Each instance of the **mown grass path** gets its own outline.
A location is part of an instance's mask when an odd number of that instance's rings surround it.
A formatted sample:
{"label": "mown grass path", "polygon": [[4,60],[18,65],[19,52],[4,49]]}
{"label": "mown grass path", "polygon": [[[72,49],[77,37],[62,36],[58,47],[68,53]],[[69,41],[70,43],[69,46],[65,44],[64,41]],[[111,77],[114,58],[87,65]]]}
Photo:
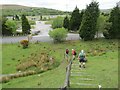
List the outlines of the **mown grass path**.
{"label": "mown grass path", "polygon": [[79,63],[76,59],[75,61],[74,59],[71,69],[70,84],[71,88],[91,88],[89,87],[94,88],[98,88],[99,83],[98,85],[97,80],[95,80],[94,75],[95,74],[90,74],[85,70],[88,68],[81,68],[79,67]]}

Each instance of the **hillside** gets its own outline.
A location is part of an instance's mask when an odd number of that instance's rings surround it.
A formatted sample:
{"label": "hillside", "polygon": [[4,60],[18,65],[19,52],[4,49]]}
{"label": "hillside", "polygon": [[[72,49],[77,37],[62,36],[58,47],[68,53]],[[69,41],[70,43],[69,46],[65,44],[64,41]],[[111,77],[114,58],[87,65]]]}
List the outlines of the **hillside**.
{"label": "hillside", "polygon": [[2,14],[6,16],[11,16],[16,14],[21,15],[22,14],[35,16],[33,15],[52,15],[65,14],[65,12],[58,10],[45,8],[35,7],[31,7],[19,5],[11,4],[7,4],[3,5],[0,5],[1,8],[2,6],[1,10],[2,8]]}
{"label": "hillside", "polygon": [[0,5],[0,7],[3,7],[0,9],[26,9],[30,7],[20,5],[10,4],[3,4],[5,5]]}
{"label": "hillside", "polygon": [[[62,15],[67,13],[68,14],[72,13],[70,12],[65,12],[58,10],[45,8],[35,7],[30,7],[21,5],[9,4],[3,4],[5,5],[0,5],[0,7],[3,7],[1,8],[0,8],[0,12],[2,8],[2,15],[7,16],[11,16],[16,15],[14,14],[20,15],[24,14],[29,16],[42,15]],[[102,9],[99,11],[106,13],[110,13],[111,9]],[[119,1],[118,4],[120,3]]]}

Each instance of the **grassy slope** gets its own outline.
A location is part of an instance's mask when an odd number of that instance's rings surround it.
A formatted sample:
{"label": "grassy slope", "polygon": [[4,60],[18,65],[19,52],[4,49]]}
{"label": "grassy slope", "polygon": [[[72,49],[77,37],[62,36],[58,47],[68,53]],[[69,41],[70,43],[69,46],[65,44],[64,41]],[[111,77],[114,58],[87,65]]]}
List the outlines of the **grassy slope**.
{"label": "grassy slope", "polygon": [[44,73],[30,76],[26,77],[22,77],[22,78],[15,79],[5,84],[3,84],[4,89],[5,88],[9,88],[7,87],[11,88],[15,87],[16,88],[33,88],[31,87],[38,88],[57,88],[62,86],[65,79],[65,70],[66,64],[65,62],[63,63],[57,68],[53,70],[48,71]]}
{"label": "grassy slope", "polygon": [[[27,49],[22,49],[22,47],[17,47],[20,45],[18,44],[4,44],[2,48],[3,57],[2,58],[2,68],[3,66],[2,71],[3,74],[15,73],[16,71],[16,65],[20,63],[19,62],[18,60],[22,60],[21,61],[25,59],[31,55],[31,53],[41,53],[42,51],[46,51],[46,50],[50,53],[48,54],[52,54],[53,55],[52,56],[56,57],[56,60],[59,64],[63,58],[62,56],[61,58],[61,54],[63,57],[63,53],[62,53],[64,49],[61,49],[60,46],[55,46],[54,44],[40,43],[38,44],[30,44],[29,48]],[[56,52],[58,50],[61,52]],[[52,48],[50,47],[53,46]],[[55,54],[52,53],[57,53]]]}
{"label": "grassy slope", "polygon": [[[43,49],[45,45],[46,46],[48,51],[50,49],[54,50],[56,51],[52,53],[50,53],[55,55],[60,63],[63,58],[63,53],[65,49],[65,48],[69,48],[71,50],[73,47],[77,52],[77,53],[82,49],[83,49],[87,52],[86,53],[90,50],[94,50],[99,47],[99,49],[106,49],[106,54],[99,56],[88,55],[87,57],[89,61],[87,64],[86,72],[95,76],[96,81],[94,82],[99,83],[104,87],[117,87],[118,83],[118,45],[117,40],[95,40],[91,42],[89,41],[86,42],[82,41],[73,41],[65,42],[61,44],[49,44],[45,43],[35,44],[30,45],[30,48],[26,49],[27,50],[23,50],[19,47],[19,49],[16,44],[4,45],[3,48],[3,70],[6,70],[2,72],[5,73],[15,72],[15,67],[13,67],[17,62],[18,64],[17,59],[24,58],[20,56],[25,55],[25,57],[28,57],[31,52],[35,52],[37,53],[41,51],[40,49]],[[10,81],[11,82],[5,83],[4,82],[3,87],[31,87],[29,88],[36,87],[42,87],[46,88],[51,87],[57,87],[61,86],[64,81],[65,75],[65,69],[66,63],[65,63],[53,70],[42,73],[39,77],[36,75],[31,76],[22,78],[18,78]],[[13,57],[17,58],[15,60],[11,60],[12,56]],[[6,64],[9,63],[11,63],[11,66],[7,66]],[[10,52],[8,51],[12,51],[12,53]],[[40,83],[40,85],[37,84]],[[22,52],[20,51],[22,50]],[[11,62],[9,62],[10,60]],[[76,87],[78,87],[77,85]],[[17,51],[14,51],[15,50]],[[17,52],[19,53],[16,53]],[[24,54],[23,53],[24,51]],[[22,83],[23,82],[25,83]]]}
{"label": "grassy slope", "polygon": [[2,7],[0,10],[2,10],[2,14],[7,16],[11,16],[15,14],[20,15],[24,14],[28,16],[35,15],[40,15],[41,12],[43,16],[44,15],[53,15],[64,14],[64,12],[59,10],[52,9],[39,7],[34,7],[26,6],[11,4],[4,4],[6,5],[2,4],[4,5],[0,5],[0,7]]}
{"label": "grassy slope", "polygon": [[[118,52],[116,51],[114,52],[110,52],[105,55],[104,54],[101,58],[100,56],[90,57],[87,59],[89,60],[87,64],[86,62],[86,69],[82,70],[79,70],[79,72],[86,73],[88,75],[92,75],[90,76],[84,76],[84,75],[80,77],[71,77],[71,82],[74,83],[83,83],[94,84],[98,84],[96,85],[96,86],[84,86],[74,85],[76,84],[71,85],[71,88],[91,88],[95,87],[93,88],[98,88],[99,83],[101,86],[102,84],[102,88],[117,88],[118,86],[118,60],[117,62],[118,58]],[[83,81],[79,79],[81,78],[86,78],[95,79],[92,81]],[[77,62],[78,64],[78,61]]]}
{"label": "grassy slope", "polygon": [[30,7],[20,5],[12,4],[7,4],[1,5],[0,3],[0,7],[3,7],[0,9],[26,9]]}

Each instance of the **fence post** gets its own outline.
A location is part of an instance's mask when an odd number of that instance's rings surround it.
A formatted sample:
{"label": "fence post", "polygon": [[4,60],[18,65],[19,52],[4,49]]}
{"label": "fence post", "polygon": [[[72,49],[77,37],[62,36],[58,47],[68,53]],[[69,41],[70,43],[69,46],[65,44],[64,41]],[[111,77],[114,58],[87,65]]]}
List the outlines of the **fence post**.
{"label": "fence post", "polygon": [[70,60],[70,62],[66,68],[66,78],[64,84],[64,86],[58,90],[67,90],[68,87],[70,87],[70,75],[71,65],[73,60]]}

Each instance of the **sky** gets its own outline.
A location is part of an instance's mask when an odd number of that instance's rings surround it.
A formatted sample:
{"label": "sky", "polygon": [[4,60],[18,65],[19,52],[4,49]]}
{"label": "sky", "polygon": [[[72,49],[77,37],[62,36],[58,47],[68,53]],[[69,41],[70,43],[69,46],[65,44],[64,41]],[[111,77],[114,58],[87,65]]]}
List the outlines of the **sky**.
{"label": "sky", "polygon": [[[42,7],[55,9],[65,11],[72,11],[74,10],[76,6],[81,10],[86,8],[86,4],[87,5],[93,0],[0,0],[0,4],[15,4],[27,6],[38,7]],[[94,0],[98,2],[99,2],[99,8],[102,9],[109,9],[115,7],[117,2],[119,2],[120,0]]]}

